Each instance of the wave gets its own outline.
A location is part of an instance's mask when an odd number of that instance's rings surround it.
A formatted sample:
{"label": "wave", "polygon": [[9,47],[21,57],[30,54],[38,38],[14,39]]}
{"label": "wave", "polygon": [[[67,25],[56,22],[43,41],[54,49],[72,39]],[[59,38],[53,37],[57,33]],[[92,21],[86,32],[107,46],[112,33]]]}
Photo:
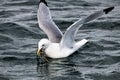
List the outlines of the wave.
{"label": "wave", "polygon": [[119,21],[115,22],[110,22],[106,21],[104,22],[94,22],[86,24],[81,28],[86,29],[98,29],[111,30],[119,30],[120,28],[120,22]]}
{"label": "wave", "polygon": [[[35,37],[39,37],[37,33],[37,36],[36,33],[33,33],[35,32],[30,29],[32,28],[25,28],[25,27],[20,25],[16,23],[10,22],[6,23],[4,23],[0,24],[1,28],[0,26],[0,33],[13,36],[17,38],[24,38]],[[31,30],[31,31],[30,32],[30,30]],[[24,35],[23,36],[23,34],[24,34]]]}

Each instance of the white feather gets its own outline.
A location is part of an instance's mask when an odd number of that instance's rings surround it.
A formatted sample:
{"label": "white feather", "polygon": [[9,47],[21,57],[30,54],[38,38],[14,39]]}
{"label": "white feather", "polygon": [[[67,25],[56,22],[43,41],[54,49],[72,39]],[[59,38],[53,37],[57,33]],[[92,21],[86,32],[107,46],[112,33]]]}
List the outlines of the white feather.
{"label": "white feather", "polygon": [[[64,35],[63,35],[59,29],[55,24],[52,19],[51,16],[49,9],[45,4],[41,2],[39,6],[38,15],[38,22],[41,29],[48,35],[49,39],[50,40],[46,39],[43,39],[39,41],[38,48],[41,49],[43,44],[47,45],[46,46],[45,53],[48,57],[55,58],[62,58],[67,57],[73,53],[89,41],[85,39],[84,39],[80,41],[76,42],[75,43],[75,39],[74,41],[76,33],[80,27],[84,24],[89,22],[105,14],[106,14],[111,11],[114,7],[107,8],[103,10],[96,12],[82,19],[80,19],[71,25],[66,31]],[[62,41],[61,39],[62,37]]]}

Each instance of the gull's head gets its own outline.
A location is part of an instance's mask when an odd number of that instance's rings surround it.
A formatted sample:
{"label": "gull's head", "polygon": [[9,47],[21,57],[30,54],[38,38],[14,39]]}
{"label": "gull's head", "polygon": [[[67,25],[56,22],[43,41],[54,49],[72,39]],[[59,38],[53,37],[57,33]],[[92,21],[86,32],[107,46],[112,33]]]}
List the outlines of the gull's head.
{"label": "gull's head", "polygon": [[48,39],[41,39],[38,43],[37,56],[40,56],[43,52],[44,54],[45,49],[49,46],[50,42]]}

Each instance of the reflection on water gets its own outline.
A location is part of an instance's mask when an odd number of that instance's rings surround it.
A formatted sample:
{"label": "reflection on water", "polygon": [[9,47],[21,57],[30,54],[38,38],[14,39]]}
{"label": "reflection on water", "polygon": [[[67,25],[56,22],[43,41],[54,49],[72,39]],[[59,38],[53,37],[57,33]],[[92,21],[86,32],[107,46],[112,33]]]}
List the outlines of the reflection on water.
{"label": "reflection on water", "polygon": [[1,0],[0,5],[0,80],[55,80],[119,80],[120,72],[120,16],[120,7],[119,5],[120,1],[118,0],[63,0],[57,0],[59,1],[53,0],[47,0],[49,6],[52,14],[52,16],[55,22],[63,32],[65,31],[68,26],[81,17],[83,17],[92,13],[95,11],[111,6],[116,6],[116,7],[112,12],[107,15],[103,16],[95,21],[91,23],[86,24],[78,31],[78,35],[76,36],[76,40],[80,40],[84,38],[86,38],[90,40],[87,44],[72,55],[70,57],[62,59],[49,59],[49,62],[47,63],[42,64],[38,64],[35,53],[37,48],[37,44],[40,39],[46,37],[47,37],[44,33],[44,32],[39,29],[37,21],[37,12],[39,0]]}
{"label": "reflection on water", "polygon": [[[41,76],[42,73],[42,77],[43,77],[47,79],[51,78],[50,77],[49,69],[49,65],[47,64],[41,64],[37,65],[37,71],[40,76]],[[45,76],[46,77],[44,77],[44,76]]]}

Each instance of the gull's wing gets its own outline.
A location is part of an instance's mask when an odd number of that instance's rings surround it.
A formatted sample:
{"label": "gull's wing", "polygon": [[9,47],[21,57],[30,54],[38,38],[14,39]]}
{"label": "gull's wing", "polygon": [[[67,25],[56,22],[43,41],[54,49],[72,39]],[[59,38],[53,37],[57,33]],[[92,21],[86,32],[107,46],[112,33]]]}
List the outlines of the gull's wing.
{"label": "gull's wing", "polygon": [[55,23],[53,21],[51,17],[50,11],[47,5],[47,2],[45,0],[41,0],[39,5],[38,14],[37,13],[39,27],[46,33],[50,41],[56,43],[60,42],[63,34],[62,33]]}
{"label": "gull's wing", "polygon": [[104,9],[100,11],[98,11],[82,19],[80,19],[74,23],[68,28],[63,37],[60,44],[61,48],[64,47],[72,48],[73,47],[75,42],[74,39],[75,35],[78,30],[82,25],[95,19],[105,14],[107,14],[114,9],[114,7],[111,7]]}

